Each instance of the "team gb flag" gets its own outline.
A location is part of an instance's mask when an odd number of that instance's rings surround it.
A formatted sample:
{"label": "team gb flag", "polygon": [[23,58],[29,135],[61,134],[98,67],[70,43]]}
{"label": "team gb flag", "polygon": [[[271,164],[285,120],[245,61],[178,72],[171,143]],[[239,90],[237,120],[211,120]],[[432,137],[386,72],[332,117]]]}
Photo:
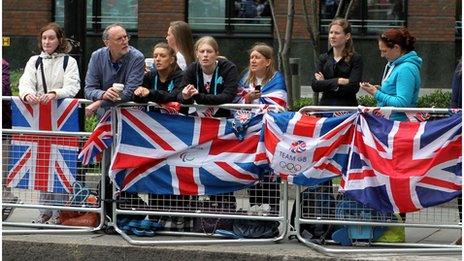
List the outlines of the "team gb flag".
{"label": "team gb flag", "polygon": [[334,177],[339,176],[346,170],[347,163],[354,130],[354,121],[357,114],[347,114],[337,117],[316,117],[296,112],[275,113],[271,112],[265,115],[264,139],[266,154],[269,160],[272,169],[293,184],[304,185],[308,186],[322,183]]}

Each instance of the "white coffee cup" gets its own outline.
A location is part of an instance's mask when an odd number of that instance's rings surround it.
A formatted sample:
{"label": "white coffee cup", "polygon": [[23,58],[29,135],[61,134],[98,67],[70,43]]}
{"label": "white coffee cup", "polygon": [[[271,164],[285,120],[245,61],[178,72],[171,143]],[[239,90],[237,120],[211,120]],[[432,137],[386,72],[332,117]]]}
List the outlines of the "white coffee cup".
{"label": "white coffee cup", "polygon": [[152,58],[146,58],[145,61],[146,68],[150,69],[153,65],[154,63],[154,59]]}
{"label": "white coffee cup", "polygon": [[[113,83],[112,88],[116,91],[117,91],[120,96],[121,96],[122,92],[124,88],[124,84],[120,83]],[[118,100],[121,100],[121,97],[119,97]]]}

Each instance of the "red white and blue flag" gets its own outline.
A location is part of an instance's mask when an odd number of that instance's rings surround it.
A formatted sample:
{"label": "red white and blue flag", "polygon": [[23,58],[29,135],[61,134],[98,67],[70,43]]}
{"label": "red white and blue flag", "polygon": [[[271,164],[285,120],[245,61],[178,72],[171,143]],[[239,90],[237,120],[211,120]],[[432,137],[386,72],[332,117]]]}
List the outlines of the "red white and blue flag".
{"label": "red white and blue flag", "polygon": [[346,194],[355,200],[375,209],[385,212],[411,212],[446,202],[461,194],[462,185],[461,181],[462,171],[462,114],[458,113],[449,118],[425,122],[408,122],[392,121],[381,117],[360,113],[358,118],[352,153],[347,172],[342,185]]}
{"label": "red white and blue flag", "polygon": [[101,157],[101,153],[106,149],[110,147],[113,141],[112,132],[111,110],[108,110],[103,116],[86,142],[83,147],[78,157],[82,162],[83,165],[86,165],[97,162]]}
{"label": "red white and blue flag", "polygon": [[348,114],[338,117],[317,117],[305,115],[297,112],[271,113],[265,114],[264,139],[266,154],[270,162],[270,167],[283,178],[293,184],[310,186],[322,183],[333,178],[341,175],[346,168],[355,125],[356,114]]}
{"label": "red white and blue flag", "polygon": [[[276,72],[273,76],[265,85],[260,88],[261,95],[259,99],[252,102],[254,103],[261,104],[276,105],[281,106],[285,108],[287,107],[287,92],[284,77],[280,72]],[[239,86],[236,98],[235,97],[234,103],[245,103],[245,96],[250,92],[254,91],[254,88],[251,88],[247,82],[247,79],[249,75],[249,72],[246,72],[242,77],[239,82]]]}
{"label": "red white and blue flag", "polygon": [[242,141],[238,139],[234,130],[232,120],[209,118],[194,117],[179,115],[170,115],[154,112],[145,112],[123,108],[118,110],[118,134],[116,150],[110,169],[110,174],[117,185],[123,191],[170,195],[214,195],[239,190],[257,183],[261,171],[259,165],[260,159],[256,152],[262,121],[262,114],[251,119],[247,132]]}
{"label": "red white and blue flag", "polygon": [[[12,136],[10,153],[9,170],[6,182],[7,187],[12,187],[45,191],[54,192],[72,192],[72,186],[75,181],[77,169],[78,138],[69,136],[54,136],[39,134],[23,134],[25,135],[14,134]],[[29,105],[21,101],[19,98],[15,97],[12,103],[12,121],[13,129],[52,131],[79,131],[78,110],[78,100],[74,99],[64,99],[50,102],[46,104]]]}

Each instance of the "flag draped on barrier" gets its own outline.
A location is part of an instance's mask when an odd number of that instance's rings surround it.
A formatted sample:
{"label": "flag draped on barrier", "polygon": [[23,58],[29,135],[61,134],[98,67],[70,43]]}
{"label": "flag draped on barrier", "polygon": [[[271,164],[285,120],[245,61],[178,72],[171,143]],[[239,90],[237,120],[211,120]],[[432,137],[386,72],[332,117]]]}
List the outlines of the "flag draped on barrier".
{"label": "flag draped on barrier", "polygon": [[[6,182],[7,186],[12,187],[30,189],[53,192],[71,192],[75,179],[77,168],[78,138],[67,136],[52,136],[33,134],[24,134],[26,135],[13,134],[11,139],[9,170]],[[55,131],[79,131],[78,112],[78,100],[74,99],[64,99],[50,102],[46,104],[29,105],[21,101],[17,96],[12,99],[12,121],[13,129]]]}
{"label": "flag draped on barrier", "polygon": [[238,112],[234,119],[205,118],[166,114],[129,109],[118,109],[118,140],[109,173],[120,189],[125,191],[172,195],[211,195],[235,191],[255,184],[266,167],[290,182],[299,185],[317,185],[336,177],[342,177],[341,187],[345,194],[355,200],[383,212],[409,212],[443,203],[461,194],[462,136],[462,114],[458,113],[446,119],[423,122],[402,122],[385,119],[383,113],[369,112],[361,107],[359,112],[330,117],[317,117],[294,112],[267,112],[256,115],[252,112]]}
{"label": "flag draped on barrier", "polygon": [[112,130],[111,112],[110,110],[105,113],[84,145],[78,157],[82,162],[83,165],[87,165],[95,162],[101,157],[101,153],[106,149],[110,147],[113,141]]}
{"label": "flag draped on barrier", "polygon": [[285,178],[291,183],[301,185],[316,185],[324,182],[342,174],[346,169],[348,159],[348,155],[354,130],[354,121],[356,118],[356,114],[348,114],[338,117],[321,118],[293,112],[286,112],[282,113],[269,113],[265,116],[264,139],[266,154],[269,159],[271,168]]}
{"label": "flag draped on barrier", "polygon": [[426,122],[406,122],[392,121],[372,115],[361,113],[358,117],[351,158],[347,173],[344,177],[344,191],[350,197],[366,205],[384,212],[410,212],[443,203],[452,199],[461,193],[462,159],[462,114],[458,113],[449,118]]}
{"label": "flag draped on barrier", "polygon": [[132,192],[143,192],[170,195],[190,195],[217,194],[235,191],[255,184],[259,179],[260,170],[259,166],[260,158],[256,152],[262,121],[262,115],[252,117],[249,121],[247,131],[242,140],[238,139],[233,120],[172,115],[128,109],[118,109],[118,133],[120,133],[110,171],[111,176],[121,190]]}

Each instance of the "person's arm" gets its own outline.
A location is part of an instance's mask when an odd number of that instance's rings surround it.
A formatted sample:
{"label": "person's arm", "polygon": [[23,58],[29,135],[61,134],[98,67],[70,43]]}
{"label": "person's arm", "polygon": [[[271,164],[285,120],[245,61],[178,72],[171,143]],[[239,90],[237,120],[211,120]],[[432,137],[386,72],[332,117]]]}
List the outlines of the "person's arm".
{"label": "person's arm", "polygon": [[56,99],[68,98],[72,98],[79,92],[80,88],[80,80],[78,66],[76,61],[73,57],[69,57],[68,64],[68,65],[65,72],[64,73],[63,83],[63,87],[58,89],[54,89],[53,91],[56,95]]}
{"label": "person's arm", "polygon": [[460,61],[454,73],[452,81],[452,89],[451,104],[451,108],[462,108],[462,103],[461,105],[462,99],[462,69],[460,68],[462,65]]}
{"label": "person's arm", "polygon": [[237,91],[238,83],[238,72],[236,66],[230,62],[227,63],[222,69],[221,75],[223,79],[223,88],[222,92],[216,95],[212,94],[199,93],[193,96],[193,99],[199,104],[210,104],[214,105],[218,104],[231,103],[234,99],[236,95]]}
{"label": "person's arm", "polygon": [[10,78],[10,74],[9,65],[4,59],[2,62],[2,95],[5,96],[11,96]]}
{"label": "person's arm", "polygon": [[177,101],[178,96],[181,91],[182,74],[178,73],[172,77],[173,78],[169,80],[169,85],[172,79],[173,88],[170,93],[168,90],[158,90],[156,91],[152,89],[151,88],[148,98],[151,102],[152,101],[162,104],[162,103],[173,102]]}
{"label": "person's arm", "polygon": [[396,95],[390,95],[385,93],[380,90],[378,90],[374,93],[374,97],[377,101],[382,102],[384,106],[403,107],[409,107],[412,103],[415,85],[416,80],[414,76],[415,72],[410,68],[404,68],[398,72],[396,80]]}
{"label": "person's arm", "polygon": [[[191,63],[184,72],[183,75],[182,80],[179,87],[178,88],[177,101],[183,104],[192,104],[193,102],[193,98],[192,98],[185,100],[183,97],[182,92],[184,88],[191,84],[196,85],[196,69],[197,63]],[[196,86],[194,87],[198,89],[198,87]]]}
{"label": "person's arm", "polygon": [[[142,84],[139,88],[143,87],[149,90],[152,86],[152,72],[148,71],[150,72],[145,73]],[[134,95],[133,100],[136,102],[141,103],[145,103],[149,101],[148,96],[143,97],[135,94],[136,92],[134,91]]]}
{"label": "person's arm", "polygon": [[339,88],[337,92],[341,95],[349,95],[356,94],[359,90],[359,83],[362,81],[363,64],[362,60],[360,56],[353,56],[351,61],[352,65],[351,71],[348,80],[348,84],[344,85],[339,85]]}
{"label": "person's arm", "polygon": [[102,97],[105,92],[103,89],[104,88],[101,84],[102,80],[102,69],[100,64],[101,62],[98,53],[94,52],[91,56],[88,66],[87,72],[85,80],[85,89],[84,87],[85,98],[93,101],[97,100],[102,99]]}
{"label": "person's arm", "polygon": [[326,54],[322,54],[319,58],[319,62],[315,73],[322,73],[324,77],[324,79],[318,80],[314,74],[312,81],[311,86],[314,92],[319,92],[334,91],[338,89],[339,88],[338,83],[338,78],[327,79],[327,73],[328,72],[324,71],[324,66],[327,61],[327,56]]}
{"label": "person's arm", "polygon": [[36,61],[39,56],[38,55],[36,56],[32,56],[28,61],[24,70],[24,74],[20,77],[19,82],[18,89],[19,87],[19,96],[23,101],[25,98],[25,96],[30,94],[34,96],[37,92],[37,83],[38,85],[35,64]]}
{"label": "person's arm", "polygon": [[126,81],[124,83],[124,88],[121,97],[121,102],[126,102],[132,100],[134,91],[137,87],[142,85],[143,81],[144,73],[144,68],[145,64],[143,55],[136,55],[133,61],[127,64],[129,67],[127,71]]}

